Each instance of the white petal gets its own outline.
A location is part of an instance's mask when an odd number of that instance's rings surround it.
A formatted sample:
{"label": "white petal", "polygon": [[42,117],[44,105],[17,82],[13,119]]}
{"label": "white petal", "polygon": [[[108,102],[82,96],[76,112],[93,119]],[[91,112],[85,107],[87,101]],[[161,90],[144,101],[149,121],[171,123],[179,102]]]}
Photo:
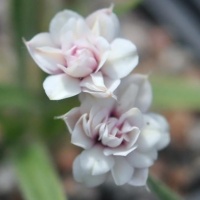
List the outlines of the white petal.
{"label": "white petal", "polygon": [[86,113],[85,115],[82,115],[80,119],[77,122],[72,133],[72,135],[71,140],[72,144],[76,145],[85,149],[89,149],[90,148],[93,146],[94,142],[85,132],[83,125],[83,118],[87,117]]}
{"label": "white petal", "polygon": [[72,77],[79,78],[83,78],[87,76],[93,72],[93,69],[92,69],[88,67],[88,68],[84,66],[80,66],[82,65],[80,64],[85,64],[87,63],[83,61],[83,63],[79,63],[80,65],[77,65],[71,66],[68,68],[66,68],[66,74],[70,75]]}
{"label": "white petal", "polygon": [[116,79],[122,78],[126,76],[131,73],[131,71],[135,68],[138,63],[138,57],[135,45],[129,41],[124,39],[118,38],[119,39],[115,39],[111,44],[111,53],[110,51],[109,57],[106,62],[101,69],[103,73],[111,78]]}
{"label": "white petal", "polygon": [[99,105],[99,106],[98,105],[94,106],[93,106],[90,113],[92,119],[91,124],[92,122],[91,127],[94,128],[100,124],[106,119],[107,119],[110,112],[110,108],[108,107],[106,107],[106,108]]}
{"label": "white petal", "polygon": [[148,152],[147,154],[143,154],[137,151],[134,151],[130,153],[127,157],[127,159],[131,165],[132,166],[135,168],[143,168],[150,167],[153,163],[153,159],[150,159],[152,158],[148,156]]}
{"label": "white petal", "polygon": [[76,107],[77,108],[72,108],[69,112],[61,116],[55,118],[59,119],[63,119],[67,126],[70,133],[72,133],[74,129],[75,125],[80,117],[81,116],[80,109]]}
{"label": "white petal", "polygon": [[114,7],[109,7],[111,8],[102,9],[98,10],[90,15],[86,18],[86,21],[89,25],[93,31],[94,34],[103,36],[104,37],[109,41],[111,41],[116,37],[119,35],[119,22],[117,16],[112,12],[113,8]]}
{"label": "white petal", "polygon": [[96,146],[93,147],[93,148],[85,150],[81,153],[80,158],[81,167],[86,171],[92,175],[99,175],[107,173],[113,167],[114,163],[114,159],[110,156],[106,156],[103,154],[103,150],[102,147]]}
{"label": "white petal", "polygon": [[122,137],[120,138],[114,137],[116,136],[108,135],[110,136],[106,136],[102,137],[102,144],[104,144],[104,145],[109,147],[114,148],[118,146],[122,143],[123,139]]}
{"label": "white petal", "polygon": [[105,174],[94,176],[90,174],[89,174],[81,168],[80,160],[80,156],[76,157],[73,163],[73,175],[75,180],[80,183],[84,183],[87,187],[93,187],[97,186],[101,184],[106,180],[107,174]]}
{"label": "white petal", "polygon": [[100,61],[97,68],[95,72],[98,72],[102,67],[105,63],[109,56],[109,51],[105,51],[101,56],[100,54]]}
{"label": "white petal", "polygon": [[[116,90],[119,85],[120,85],[121,81],[120,79],[111,79],[107,77],[105,77],[104,80],[104,82],[109,91],[112,93]],[[116,99],[118,98],[114,96],[116,95],[112,96]]]}
{"label": "white petal", "polygon": [[45,80],[43,84],[43,86],[48,97],[52,100],[60,100],[62,99],[71,97],[76,95],[80,93],[81,91],[79,80],[77,79],[72,78],[65,74],[60,74],[56,75],[48,76]]}
{"label": "white petal", "polygon": [[170,141],[170,137],[169,133],[165,133],[161,135],[161,139],[160,140],[157,144],[157,146],[156,144],[157,150],[161,150],[167,146],[168,144],[169,146]]}
{"label": "white petal", "polygon": [[43,46],[56,47],[51,38],[49,33],[45,32],[41,33],[40,33],[36,35],[29,41],[24,41],[26,45],[27,44],[30,45],[34,47],[41,47]]}
{"label": "white petal", "polygon": [[164,148],[168,145],[170,141],[169,126],[169,125],[164,117],[160,115],[154,113],[150,113],[149,115],[154,118],[159,125],[160,127],[161,132],[161,136],[159,141],[156,146],[158,150],[160,150]]}
{"label": "white petal", "polygon": [[72,45],[79,44],[80,46],[80,40],[84,38],[87,42],[88,39],[86,38],[91,38],[91,32],[84,19],[82,18],[70,18],[65,24],[62,28],[60,34],[60,36],[61,46],[64,51],[66,51],[72,47]]}
{"label": "white petal", "polygon": [[124,139],[126,142],[124,143],[124,147],[125,149],[129,149],[138,144],[136,144],[136,143],[138,139],[140,132],[140,131],[136,126],[133,130],[125,134],[124,135]]}
{"label": "white petal", "polygon": [[98,73],[89,74],[91,75],[85,78],[81,81],[80,86],[82,87],[82,91],[85,92],[89,93],[94,96],[98,98],[104,98],[111,97],[116,98],[112,90],[116,89],[116,87],[120,84],[120,80],[113,80],[104,78],[101,72],[96,72]]}
{"label": "white petal", "polygon": [[[41,69],[47,73],[52,74],[56,74],[60,72],[60,70],[57,66],[57,64],[63,64],[64,60],[64,57],[62,57],[61,52],[56,47],[53,43],[50,37],[49,33],[40,33],[34,37],[29,41],[24,41],[27,48],[32,57],[37,64]],[[53,49],[54,51],[51,50]]]}
{"label": "white petal", "polygon": [[[87,40],[88,39],[90,43],[94,45],[98,52],[100,58],[100,62],[102,62],[102,66],[107,58],[108,58],[108,54],[110,51],[110,45],[107,40],[103,37],[91,37],[89,38],[88,36]],[[102,61],[103,59],[104,61]],[[104,57],[106,58],[103,58]]]}
{"label": "white petal", "polygon": [[112,173],[113,178],[117,186],[118,185],[122,185],[130,181],[131,178],[133,174],[134,170],[132,166],[127,162],[125,158],[121,157],[115,157],[115,164],[112,169],[111,171]]}
{"label": "white petal", "polygon": [[[141,133],[139,138],[138,139],[137,143],[138,145],[138,149],[141,151],[147,151],[153,148],[156,148],[157,150],[157,146],[161,141],[161,145],[162,147],[162,139],[167,139],[166,137],[162,138],[162,136],[166,134],[167,135],[165,130],[163,130],[159,123],[159,121],[156,121],[156,118],[151,116],[152,115],[144,115],[145,125],[145,126]],[[163,141],[164,144],[166,142],[164,141]],[[168,140],[167,141],[168,143]]]}
{"label": "white petal", "polygon": [[[109,56],[110,50],[110,45],[106,39],[102,37],[98,36],[99,37],[95,37],[92,35],[88,34],[86,39],[87,39],[88,44],[87,45],[85,44],[81,46],[88,46],[88,48],[92,51],[95,56],[97,61],[98,61],[98,66],[95,71],[95,72],[99,72],[101,68],[105,63]],[[79,45],[81,44],[76,43]],[[89,47],[88,45],[89,43]]]}
{"label": "white petal", "polygon": [[73,18],[76,19],[82,19],[82,17],[78,14],[77,13],[70,10],[65,10],[63,11],[62,11],[56,14],[52,20],[51,19],[49,30],[52,37],[54,41],[57,45],[60,45],[61,31],[61,30],[68,21],[69,20]]}
{"label": "white petal", "polygon": [[83,177],[84,173],[81,167],[80,162],[80,155],[76,157],[73,163],[73,173],[74,179],[78,182],[83,182]]}
{"label": "white petal", "polygon": [[[138,74],[132,74],[123,79],[119,87],[118,88],[117,93],[119,104],[120,104],[118,110],[121,112],[127,111],[129,109],[133,107],[135,107],[139,108],[142,112],[146,112],[149,108],[151,104],[152,100],[152,91],[151,86],[146,75]],[[131,93],[131,97],[130,95]]]}
{"label": "white petal", "polygon": [[108,146],[109,147],[114,148],[120,145],[123,139],[123,137],[119,138],[115,137],[115,136],[108,132],[108,127],[107,125],[103,123],[100,127],[99,130],[99,140],[101,140],[101,141],[104,146]]}
{"label": "white petal", "polygon": [[150,116],[156,120],[159,125],[162,129],[162,130],[167,131],[169,131],[169,125],[165,118],[162,116],[158,114],[154,113],[149,113],[149,117]]}
{"label": "white petal", "polygon": [[146,128],[141,132],[141,133],[139,137],[137,142],[138,148],[141,151],[147,151],[153,148],[155,148],[155,147],[160,140],[161,138],[161,136],[159,131]]}
{"label": "white petal", "polygon": [[129,124],[136,127],[140,129],[142,129],[144,124],[143,116],[139,109],[135,108],[131,108],[131,109],[124,113],[120,116],[118,124],[121,125],[125,120],[129,122]]}
{"label": "white petal", "polygon": [[135,169],[133,175],[131,179],[131,181],[129,181],[129,184],[135,186],[145,186],[147,181],[148,175],[148,168],[143,168],[145,169]]}
{"label": "white petal", "polygon": [[80,108],[82,113],[89,113],[91,111],[91,107],[94,106],[95,108],[94,110],[92,107],[94,115],[96,115],[95,111],[96,112],[99,112],[100,108],[102,110],[106,109],[107,110],[107,114],[109,114],[112,110],[116,102],[115,99],[111,98],[105,98],[104,97],[103,102],[101,98],[97,98],[91,95],[89,95],[86,93],[82,93],[79,95],[79,99],[81,103],[81,107]]}
{"label": "white petal", "polygon": [[130,148],[126,148],[119,146],[121,147],[111,148],[105,148],[103,152],[104,152],[104,155],[108,156],[112,155],[119,156],[126,156],[137,148],[137,146],[134,146]]}

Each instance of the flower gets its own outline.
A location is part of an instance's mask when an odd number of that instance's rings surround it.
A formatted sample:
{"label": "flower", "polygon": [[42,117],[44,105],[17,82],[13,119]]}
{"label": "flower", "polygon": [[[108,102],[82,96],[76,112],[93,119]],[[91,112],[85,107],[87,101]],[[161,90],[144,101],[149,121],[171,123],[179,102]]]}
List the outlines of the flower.
{"label": "flower", "polygon": [[165,147],[169,142],[168,125],[165,119],[159,115],[147,112],[151,103],[152,97],[151,87],[146,75],[134,74],[123,79],[122,82],[116,91],[118,101],[111,99],[99,99],[92,96],[84,94],[80,95],[80,99],[81,103],[80,107],[74,108],[70,111],[61,117],[65,122],[71,134],[71,141],[73,144],[83,148],[83,152],[75,159],[73,166],[73,173],[76,181],[81,182],[90,187],[99,185],[104,182],[109,174],[111,174],[114,181],[117,185],[122,185],[126,183],[136,186],[140,186],[145,185],[148,175],[148,168],[153,164],[157,157],[157,151]]}
{"label": "flower", "polygon": [[52,100],[58,100],[74,96],[82,92],[89,93],[97,97],[115,97],[113,91],[119,86],[121,78],[127,76],[136,66],[138,62],[138,58],[135,45],[128,40],[119,37],[119,22],[111,7],[111,8],[102,9],[95,12],[90,15],[85,19],[77,13],[69,10],[65,10],[56,14],[50,23],[49,32],[38,34],[29,41],[25,41],[26,46],[33,59],[42,70],[50,75],[44,81],[43,86],[48,97]]}

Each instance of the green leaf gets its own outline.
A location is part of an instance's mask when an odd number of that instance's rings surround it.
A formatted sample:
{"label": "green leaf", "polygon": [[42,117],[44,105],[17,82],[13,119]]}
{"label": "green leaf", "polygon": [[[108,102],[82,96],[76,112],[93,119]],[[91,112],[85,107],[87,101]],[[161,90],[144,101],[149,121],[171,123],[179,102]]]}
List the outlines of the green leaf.
{"label": "green leaf", "polygon": [[11,108],[17,108],[21,110],[23,110],[34,111],[35,109],[34,105],[37,105],[38,103],[34,98],[34,96],[27,90],[23,90],[22,88],[8,85],[0,85],[0,109]]}
{"label": "green leaf", "polygon": [[157,196],[159,200],[180,200],[183,199],[179,196],[169,188],[160,181],[155,178],[151,176],[149,176],[148,180],[148,184],[150,191],[151,191]]}
{"label": "green leaf", "polygon": [[187,78],[183,77],[171,76],[154,76],[150,77],[150,79],[151,84],[152,82],[153,94],[153,106],[160,109],[164,110],[173,109],[196,110],[200,110],[200,94],[199,90],[200,86],[200,81],[196,82]]}
{"label": "green leaf", "polygon": [[24,148],[17,149],[14,158],[14,164],[19,182],[21,190],[26,200],[66,200],[67,198],[61,188],[62,188],[57,175],[53,166],[50,160],[47,152],[44,145],[40,144],[34,144]]}

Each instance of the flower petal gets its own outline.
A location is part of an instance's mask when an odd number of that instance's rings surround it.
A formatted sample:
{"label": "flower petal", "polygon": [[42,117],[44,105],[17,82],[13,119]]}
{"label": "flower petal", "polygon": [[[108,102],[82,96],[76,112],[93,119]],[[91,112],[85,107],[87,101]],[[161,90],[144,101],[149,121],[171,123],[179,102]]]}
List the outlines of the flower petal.
{"label": "flower petal", "polygon": [[[114,99],[110,98],[105,98],[102,102],[102,99],[98,98],[95,97],[86,93],[82,93],[79,95],[79,99],[81,103],[80,109],[82,113],[90,113],[90,114],[94,119],[99,113],[102,118],[103,118],[102,114],[104,113],[106,118],[113,108],[114,105],[116,101]],[[96,120],[93,121],[96,122]],[[101,115],[100,113],[101,111]],[[97,123],[96,125],[98,125]],[[98,120],[97,121],[98,123]]]}
{"label": "flower petal", "polygon": [[88,149],[92,147],[94,143],[94,142],[86,133],[83,126],[83,121],[86,116],[87,118],[87,114],[85,114],[80,117],[80,118],[77,122],[72,133],[71,142],[72,144],[76,145],[85,149]]}
{"label": "flower petal", "polygon": [[131,109],[121,115],[118,122],[119,127],[124,121],[128,121],[130,125],[134,126],[140,129],[144,128],[143,127],[144,122],[142,113],[141,112],[138,108],[131,108]]}
{"label": "flower petal", "polygon": [[148,168],[143,168],[145,169],[135,169],[132,177],[130,181],[129,182],[130,185],[137,186],[145,186],[147,181],[148,175]]}
{"label": "flower petal", "polygon": [[138,57],[135,45],[129,41],[125,39],[117,38],[119,39],[115,39],[111,44],[111,51],[109,55],[109,57],[106,62],[101,69],[104,74],[111,78],[116,79],[122,78],[126,76],[131,73],[131,71],[135,68],[138,63]]}
{"label": "flower petal", "polygon": [[134,151],[130,153],[127,157],[127,159],[131,165],[132,166],[136,168],[143,168],[150,167],[153,163],[154,162],[152,158],[149,155],[148,157],[148,153],[144,154],[137,151]]}
{"label": "flower petal", "polygon": [[[122,80],[122,81],[116,92],[117,96],[118,96],[119,106],[118,108],[119,112],[123,112],[133,107],[137,107],[139,109],[143,112],[146,112],[149,108],[151,104],[152,100],[152,91],[151,86],[148,80],[148,76],[140,74],[131,74]],[[130,95],[131,93],[131,97]]]}
{"label": "flower petal", "polygon": [[89,93],[94,96],[100,98],[104,98],[111,97],[116,98],[114,94],[113,95],[113,90],[120,84],[120,80],[113,80],[104,78],[101,72],[96,72],[98,73],[89,74],[91,75],[85,78],[81,81],[80,86],[82,87],[82,91],[85,92]]}
{"label": "flower petal", "polygon": [[115,135],[111,135],[113,134],[107,131],[110,131],[108,130],[108,126],[104,123],[103,123],[99,125],[99,140],[101,140],[101,142],[104,146],[108,146],[109,147],[114,148],[120,145],[123,139],[123,137],[119,138],[114,136]]}
{"label": "flower petal", "polygon": [[112,173],[113,178],[117,186],[118,185],[122,185],[130,181],[131,178],[133,174],[134,170],[132,166],[128,163],[124,157],[115,157],[115,164],[112,169],[111,171]]}
{"label": "flower petal", "polygon": [[48,76],[45,80],[43,84],[43,86],[48,97],[52,100],[59,100],[77,95],[78,94],[82,91],[81,90],[79,83],[79,80],[77,79],[72,78],[65,74],[60,74],[56,75]]}
{"label": "flower petal", "polygon": [[60,46],[61,30],[64,26],[67,22],[68,24],[68,20],[73,19],[82,19],[82,16],[81,16],[75,12],[74,12],[70,10],[66,10],[62,11],[56,14],[52,20],[51,19],[49,30],[52,37],[52,38],[56,44]]}
{"label": "flower petal", "polygon": [[73,173],[74,179],[78,182],[83,183],[88,187],[93,187],[97,186],[101,184],[106,180],[107,176],[107,174],[103,174],[94,176],[90,174],[89,175],[87,171],[83,171],[85,170],[81,167],[80,158],[80,156],[77,156],[74,161],[73,164]]}
{"label": "flower petal", "polygon": [[93,148],[85,150],[81,153],[80,158],[80,162],[82,169],[84,169],[86,172],[91,174],[92,175],[99,175],[107,173],[113,167],[114,163],[114,159],[110,156],[109,157],[104,155],[103,152],[102,147],[98,146],[94,146]]}
{"label": "flower petal", "polygon": [[114,148],[105,148],[103,152],[104,152],[104,155],[108,156],[112,155],[117,156],[126,156],[137,148],[137,146],[134,146],[130,148],[125,148],[122,146]]}
{"label": "flower petal", "polygon": [[65,23],[60,32],[60,36],[61,46],[64,51],[66,51],[71,48],[72,45],[75,44],[79,44],[81,38],[86,38],[91,37],[91,32],[84,19],[82,18],[74,18],[72,17]]}
{"label": "flower petal", "polygon": [[60,54],[62,53],[56,48],[51,39],[49,33],[42,33],[38,34],[29,41],[24,41],[27,48],[30,54],[34,60],[41,69],[47,73],[52,74],[56,74],[60,72],[61,71],[57,66],[57,64],[63,64],[64,60],[63,61],[64,57]]}
{"label": "flower petal", "polygon": [[150,116],[152,115],[144,115],[145,125],[145,126],[141,133],[139,138],[138,139],[137,143],[138,145],[138,149],[141,151],[148,151],[153,148],[155,148],[162,139],[163,132],[164,132],[161,127],[159,123],[155,120],[156,119]]}
{"label": "flower petal", "polygon": [[72,108],[69,112],[61,116],[55,118],[59,119],[63,119],[67,126],[70,133],[72,134],[72,133],[77,122],[81,115],[80,110],[80,109],[76,107],[77,108]]}
{"label": "flower petal", "polygon": [[160,115],[153,113],[148,114],[155,119],[159,125],[160,126],[161,134],[161,138],[159,142],[158,142],[156,146],[158,150],[160,150],[164,148],[168,145],[170,141],[169,126],[169,125],[164,117]]}
{"label": "flower petal", "polygon": [[91,110],[92,121],[91,122],[92,127],[96,127],[97,126],[103,122],[103,120],[107,119],[107,118],[109,114],[109,108],[102,108],[100,105],[98,109],[93,109],[98,106],[93,106]]}
{"label": "flower petal", "polygon": [[119,35],[119,21],[116,15],[112,12],[113,8],[113,6],[109,7],[111,8],[107,8],[98,10],[90,15],[86,18],[86,21],[93,31],[94,34],[103,36],[104,37],[110,42],[111,41],[116,37]]}
{"label": "flower petal", "polygon": [[160,140],[161,138],[160,132],[156,130],[153,130],[145,128],[141,133],[139,137],[137,142],[138,148],[138,150],[142,151],[146,151],[145,152],[153,148],[155,148],[155,147]]}

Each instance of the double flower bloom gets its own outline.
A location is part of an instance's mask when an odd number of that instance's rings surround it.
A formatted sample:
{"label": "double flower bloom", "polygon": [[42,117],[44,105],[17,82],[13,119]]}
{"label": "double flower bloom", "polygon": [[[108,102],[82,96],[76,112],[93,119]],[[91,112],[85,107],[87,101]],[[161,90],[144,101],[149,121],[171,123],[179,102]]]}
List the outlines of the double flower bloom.
{"label": "double flower bloom", "polygon": [[152,99],[152,93],[151,86],[146,75],[131,73],[138,63],[138,57],[135,45],[128,40],[119,37],[119,22],[117,16],[112,12],[112,8],[98,10],[85,19],[75,12],[68,10],[63,11],[57,14],[52,20],[50,24],[49,33],[40,33],[25,43],[33,59],[41,69],[50,75],[44,81],[43,86],[48,97],[52,100],[58,100],[74,96],[79,94],[80,105],[59,118],[64,120],[71,135],[71,142],[76,145],[84,149],[80,155],[75,159],[73,166],[73,172],[75,180],[91,187],[99,185],[105,181],[109,174],[117,185],[122,185],[126,183],[136,186],[145,186],[148,175],[148,168],[153,164],[157,157],[157,151],[165,147],[169,142],[168,124],[164,118],[157,114],[148,112]]}

